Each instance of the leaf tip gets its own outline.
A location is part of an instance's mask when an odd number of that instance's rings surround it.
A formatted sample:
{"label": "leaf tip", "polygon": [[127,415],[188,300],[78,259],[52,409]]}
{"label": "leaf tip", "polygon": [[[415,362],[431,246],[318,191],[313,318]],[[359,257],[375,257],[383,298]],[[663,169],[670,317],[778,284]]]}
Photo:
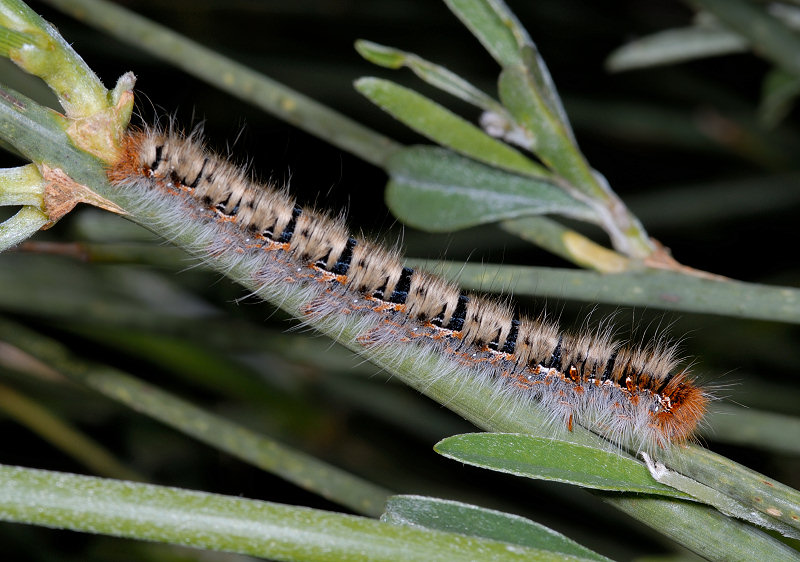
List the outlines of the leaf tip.
{"label": "leaf tip", "polygon": [[401,68],[405,61],[405,55],[399,50],[366,40],[360,39],[355,42],[354,46],[357,52],[365,59],[374,64],[388,68],[395,69]]}

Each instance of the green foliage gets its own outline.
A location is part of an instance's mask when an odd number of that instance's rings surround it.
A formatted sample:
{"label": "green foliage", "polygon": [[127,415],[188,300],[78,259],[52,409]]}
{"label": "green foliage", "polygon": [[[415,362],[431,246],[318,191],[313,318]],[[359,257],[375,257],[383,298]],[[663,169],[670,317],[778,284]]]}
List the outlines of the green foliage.
{"label": "green foliage", "polygon": [[[88,22],[383,169],[389,176],[386,201],[403,223],[433,231],[451,231],[498,221],[509,238],[467,229],[444,244],[515,249],[530,240],[576,264],[618,275],[514,265],[465,266],[459,257],[438,267],[470,287],[546,296],[717,314],[723,321],[693,316],[690,325],[712,372],[722,372],[738,361],[762,375],[719,393],[769,412],[724,405],[712,415],[704,435],[714,445],[761,449],[769,478],[697,446],[663,453],[671,468],[689,477],[697,502],[653,479],[643,464],[578,426],[567,441],[552,440],[546,414],[534,407],[510,412],[484,387],[430,373],[438,363],[419,356],[397,365],[358,344],[354,324],[328,335],[393,375],[388,380],[324,339],[286,332],[282,317],[264,323],[273,308],[228,306],[241,292],[218,280],[219,273],[253,290],[252,271],[212,261],[185,273],[190,258],[125,222],[85,211],[55,228],[55,246],[36,245],[0,257],[0,404],[7,434],[20,433],[12,419],[54,446],[51,451],[26,432],[27,447],[8,444],[3,462],[42,466],[62,472],[0,467],[0,517],[14,521],[288,560],[409,559],[604,559],[601,555],[515,512],[546,521],[596,550],[621,559],[656,552],[619,510],[708,559],[798,559],[798,552],[756,526],[797,534],[798,493],[777,481],[797,478],[783,455],[796,456],[796,387],[785,383],[798,364],[789,324],[800,321],[798,289],[770,285],[698,277],[669,261],[641,225],[672,220],[665,242],[714,240],[717,222],[702,230],[712,207],[739,227],[752,221],[770,228],[784,225],[749,218],[757,202],[774,214],[798,202],[771,196],[771,173],[800,148],[795,131],[757,129],[755,104],[742,104],[749,115],[713,113],[695,127],[664,106],[634,107],[624,91],[619,105],[561,99],[542,57],[521,21],[540,31],[534,16],[517,17],[499,0],[445,2],[499,66],[496,100],[479,71],[468,79],[414,53],[361,40],[355,46],[365,59],[391,69],[408,68],[437,91],[429,95],[385,78],[360,78],[355,88],[391,115],[442,147],[405,146],[230,58],[190,40],[112,4],[91,0],[49,1]],[[0,53],[46,81],[62,104],[62,117],[5,84],[0,97],[0,137],[36,165],[8,170],[0,178],[0,205],[23,208],[0,226],[1,250],[27,238],[48,220],[42,171],[54,167],[109,198],[103,167],[131,113],[129,74],[110,91],[52,28],[18,1],[0,2]],[[754,47],[778,67],[765,83],[761,114],[773,127],[788,119],[796,85],[789,55],[796,38],[780,30],[771,38],[746,21],[776,23],[758,7],[703,1],[717,19],[639,47],[608,62],[620,69]],[[692,160],[722,162],[713,172],[755,163],[750,200],[716,196],[701,204],[704,187],[670,191],[650,216],[634,215],[598,172],[656,185],[661,174],[685,170],[682,181],[695,180]],[[595,126],[603,141],[620,134],[636,149],[621,167],[599,166],[583,142]],[[157,105],[180,90],[176,69],[154,80],[141,59],[124,63],[145,76],[139,85]],[[18,526],[0,527],[10,555],[54,557],[45,541],[14,541]],[[642,138],[652,133],[665,150],[657,167],[637,177]],[[158,217],[132,217],[183,248],[191,248],[192,231],[158,223]],[[191,85],[192,106],[219,112],[228,129],[241,104],[200,102],[209,88]],[[548,61],[573,44],[575,61],[589,56],[583,35],[571,28],[544,54]],[[557,483],[534,484],[523,478],[496,480],[488,471],[472,472],[429,452],[435,441],[437,452],[461,462]],[[348,89],[356,74],[339,67],[328,76],[313,67],[302,90],[311,92],[344,76]],[[462,419],[406,393],[399,379],[482,428],[506,434],[470,434]],[[730,93],[718,94],[679,79],[681,94],[729,108]],[[452,18],[444,12],[407,23],[409,45],[424,50],[416,26]],[[242,17],[231,40],[271,37]],[[429,236],[407,235],[410,251],[437,256]],[[164,559],[182,554],[154,544],[141,552],[141,559]],[[299,42],[285,39],[268,47],[291,61]],[[578,78],[594,91],[603,87],[584,61]],[[766,245],[751,259],[739,273],[760,273]],[[305,168],[324,168],[321,148],[311,146]],[[598,489],[592,497],[570,495],[563,482]],[[256,161],[288,151],[281,140],[276,148],[257,148]],[[80,559],[104,559],[100,536]],[[364,111],[364,99],[347,90],[351,114]],[[341,32],[347,41],[374,31],[367,25]],[[113,478],[166,482],[184,489],[120,482]],[[313,17],[307,15],[297,36],[312,40]],[[292,294],[277,304],[291,316],[299,314]],[[401,489],[470,502],[390,494]],[[465,76],[475,62],[466,53],[454,61]],[[58,24],[71,43],[85,28]],[[119,60],[131,50],[108,47],[120,75]],[[326,511],[341,507],[382,521]],[[352,201],[380,192],[373,181]],[[106,479],[71,476],[84,467]],[[318,43],[311,60],[323,60],[327,45]],[[443,92],[471,109],[438,101]],[[604,234],[591,242],[587,229],[599,225]],[[195,31],[204,42],[216,39],[202,27]],[[753,325],[730,317],[758,318],[769,322]],[[221,491],[225,496],[188,491],[187,487]],[[786,242],[776,233],[767,243],[782,248]],[[697,260],[707,271],[717,271],[710,260]],[[231,496],[267,497],[270,503]],[[111,201],[125,208],[124,195]]]}
{"label": "green foliage", "polygon": [[608,559],[585,548],[564,536],[530,520],[513,515],[458,502],[418,496],[394,496],[387,502],[386,511],[382,519],[393,523],[434,529],[493,539],[516,545],[529,546],[570,556],[602,561]]}
{"label": "green foliage", "polygon": [[588,220],[595,218],[590,208],[565,193],[549,182],[503,172],[444,150],[428,147],[415,146],[398,151],[390,160],[388,167],[391,177],[386,193],[387,204],[397,216],[402,217],[404,224],[434,232],[449,232],[481,224],[519,217],[543,214],[557,214]]}
{"label": "green foliage", "polygon": [[522,434],[487,433],[459,435],[449,437],[439,442],[434,448],[438,453],[458,461],[524,477],[562,482],[593,489],[658,494],[687,499],[687,495],[655,482],[645,467],[640,463],[611,451],[573,443],[563,440],[554,440]]}

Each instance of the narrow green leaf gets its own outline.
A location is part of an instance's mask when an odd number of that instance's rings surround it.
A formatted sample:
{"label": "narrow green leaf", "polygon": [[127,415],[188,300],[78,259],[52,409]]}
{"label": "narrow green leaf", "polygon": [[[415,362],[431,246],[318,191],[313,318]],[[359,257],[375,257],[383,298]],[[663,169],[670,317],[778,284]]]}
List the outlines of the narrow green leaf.
{"label": "narrow green leaf", "polygon": [[590,550],[561,534],[531,520],[515,515],[459,502],[428,497],[405,495],[390,498],[386,506],[386,511],[381,519],[387,522],[422,527],[472,536],[476,536],[539,549],[606,562],[607,558]]}
{"label": "narrow green leaf", "polygon": [[403,51],[366,40],[357,40],[354,45],[357,52],[364,58],[374,64],[388,68],[394,69],[398,69],[407,64],[408,64],[409,54]]}
{"label": "narrow green leaf", "polygon": [[449,7],[479,40],[491,55],[505,68],[513,66],[524,66],[534,78],[545,102],[552,113],[558,117],[570,137],[574,137],[568,118],[546,65],[539,54],[536,46],[520,22],[502,0],[445,0]]}
{"label": "narrow green leaf", "polygon": [[747,40],[756,53],[796,76],[800,76],[800,59],[797,55],[800,50],[800,38],[786,25],[767,11],[767,7],[747,0],[686,0],[689,4],[698,9],[706,10],[712,14],[724,25]]}
{"label": "narrow green leaf", "polygon": [[509,218],[546,214],[558,214],[584,220],[594,220],[594,214],[588,206],[574,199],[550,183],[492,168],[440,148],[416,146],[401,150],[390,159],[389,170],[391,177],[387,187],[386,200],[392,212],[406,224],[431,232],[451,231]]}
{"label": "narrow green leaf", "polygon": [[550,114],[556,118],[561,128],[569,139],[572,145],[578,146],[567,114],[548,69],[535,44],[531,42],[521,48],[522,61],[527,74],[531,77],[538,93]]}
{"label": "narrow green leaf", "polygon": [[739,35],[727,29],[705,25],[667,30],[634,40],[618,48],[610,54],[606,61],[606,67],[609,71],[618,72],[641,68],[645,68],[746,51],[749,47],[749,43]]}
{"label": "narrow green leaf", "polygon": [[398,85],[390,81],[376,78],[360,78],[355,84],[358,91],[384,110],[414,130],[434,141],[465,155],[488,164],[531,176],[546,177],[550,175],[548,171],[519,152],[505,144],[489,136],[476,126],[438,104],[410,89]]}
{"label": "narrow green leaf", "polygon": [[664,495],[679,498],[687,498],[688,496],[656,482],[643,464],[629,457],[610,451],[560,440],[537,437],[525,434],[497,433],[476,433],[452,436],[437,443],[434,448],[439,453],[449,458],[472,465],[525,477],[568,483],[588,488],[624,492],[635,492]]}
{"label": "narrow green leaf", "polygon": [[441,66],[428,61],[414,54],[377,44],[369,41],[360,40],[356,42],[356,50],[365,58],[375,64],[394,69],[405,66],[412,70],[415,74],[426,82],[479,108],[506,116],[507,112],[501,104],[456,74]]}
{"label": "narrow green leaf", "polygon": [[509,548],[508,543],[431,530],[388,524],[371,519],[222,495],[18,467],[0,466],[0,520],[36,524],[50,527],[176,544],[218,551],[236,552],[277,560],[363,560],[367,552],[370,561],[444,561],[582,560],[520,546]]}
{"label": "narrow green leaf", "polygon": [[574,142],[568,128],[550,108],[534,77],[523,64],[511,67],[506,67],[501,74],[499,82],[500,99],[521,126],[528,130],[534,142],[532,150],[549,168],[561,175],[576,188],[597,199],[604,200],[607,195],[597,184],[590,167]]}
{"label": "narrow green leaf", "polygon": [[483,0],[444,0],[449,8],[476,37],[490,54],[502,66],[520,64],[519,45],[518,40],[507,23],[494,8],[493,3]]}

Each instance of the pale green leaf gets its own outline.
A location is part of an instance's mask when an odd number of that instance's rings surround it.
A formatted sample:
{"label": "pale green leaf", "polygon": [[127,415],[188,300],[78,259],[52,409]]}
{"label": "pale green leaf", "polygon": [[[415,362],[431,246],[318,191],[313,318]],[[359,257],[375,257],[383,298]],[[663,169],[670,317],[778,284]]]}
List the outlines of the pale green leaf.
{"label": "pale green leaf", "polygon": [[704,26],[691,27],[667,30],[634,40],[618,48],[610,54],[606,61],[606,66],[610,71],[617,72],[670,64],[696,59],[747,51],[749,43],[738,34],[724,28]]}
{"label": "pale green leaf", "polygon": [[439,148],[417,146],[401,150],[392,157],[389,164],[391,178],[386,191],[386,201],[392,212],[406,224],[432,232],[451,231],[510,218],[547,214],[558,214],[584,220],[594,220],[594,215],[591,209],[549,182],[498,170]]}
{"label": "pale green leaf", "polygon": [[387,80],[372,78],[361,78],[356,83],[356,88],[374,103],[414,130],[439,144],[488,164],[531,176],[542,177],[550,176],[548,172],[541,166],[507,145],[489,136],[476,126],[445,108],[416,92]]}
{"label": "pale green leaf", "polygon": [[515,515],[459,502],[428,497],[406,495],[389,498],[382,520],[393,523],[416,526],[486,538],[593,560],[606,561],[609,559],[590,550],[561,534],[531,520]]}
{"label": "pale green leaf", "polygon": [[444,456],[468,464],[525,477],[567,483],[594,489],[655,494],[683,498],[687,496],[655,481],[642,463],[616,452],[555,439],[550,439],[524,434],[496,433],[477,433],[452,436],[437,443],[434,449]]}

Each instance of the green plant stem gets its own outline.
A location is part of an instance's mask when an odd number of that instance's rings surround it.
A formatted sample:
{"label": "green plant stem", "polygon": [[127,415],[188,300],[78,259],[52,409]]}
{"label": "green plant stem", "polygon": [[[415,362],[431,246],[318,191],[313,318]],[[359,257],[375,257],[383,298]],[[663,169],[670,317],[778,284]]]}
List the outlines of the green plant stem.
{"label": "green plant stem", "polygon": [[795,529],[800,529],[800,492],[749,469],[715,453],[695,445],[689,445],[686,452],[666,451],[664,455],[666,460],[703,483],[739,502]]}
{"label": "green plant stem", "polygon": [[21,167],[0,169],[0,206],[27,205],[41,207],[43,203],[44,182],[36,167],[32,163]]}
{"label": "green plant stem", "polygon": [[167,61],[216,87],[250,103],[373,164],[384,167],[389,156],[399,147],[394,141],[259,73],[234,60],[220,55],[214,51],[115,4],[98,0],[44,0],[49,4],[86,23],[101,29],[120,40],[146,51],[156,57]]}
{"label": "green plant stem", "polygon": [[0,224],[0,253],[12,247],[30,237],[48,222],[48,218],[42,211],[35,207],[31,206],[23,206],[14,216]]}
{"label": "green plant stem", "polygon": [[157,486],[0,465],[0,519],[66,529],[162,542],[221,551],[235,552],[277,560],[318,561],[370,560],[381,561],[444,561],[584,560],[580,558],[566,558],[561,554],[519,546],[509,547],[508,543],[451,533],[384,523],[376,520],[266,502]]}
{"label": "green plant stem", "polygon": [[[724,531],[727,544],[710,542],[704,545],[702,550],[694,550],[709,560],[753,562],[757,560],[786,560],[800,560],[798,552],[781,543],[771,543],[765,540],[768,535],[761,533],[749,525],[742,524],[738,526],[726,527]],[[613,504],[622,511],[639,519],[644,515],[643,522],[660,533],[665,533],[665,526],[674,524],[659,519],[664,507],[653,496],[618,495]],[[686,533],[687,536],[696,535],[698,540],[702,541],[702,534],[707,533],[711,536],[721,529],[716,526],[731,520],[713,509],[713,517],[706,518],[703,512],[707,508],[701,505],[684,502],[681,506],[684,518],[682,529],[676,529],[676,533]],[[702,519],[704,527],[700,529],[694,527],[694,523]],[[748,545],[744,549],[741,545]],[[758,533],[757,538],[753,533]]]}
{"label": "green plant stem", "polygon": [[107,184],[104,165],[100,160],[76,147],[64,131],[66,123],[64,118],[51,110],[43,107],[0,83],[0,136],[15,147],[18,152],[36,164],[47,164],[54,168],[63,168],[75,182],[86,185]]}
{"label": "green plant stem", "polygon": [[105,109],[108,103],[107,93],[103,85],[95,74],[58,33],[51,33],[51,26],[20,0],[3,0],[0,4],[0,25],[14,32],[20,33],[23,40],[22,48],[5,49],[5,54],[26,71],[42,78],[55,93],[68,115],[73,118],[89,117]]}
{"label": "green plant stem", "polygon": [[[800,288],[774,286],[730,280],[701,279],[661,270],[641,270],[610,275],[596,272],[557,268],[437,261],[407,258],[407,264],[433,271],[458,282],[466,288],[487,292],[511,292],[518,296],[550,297],[560,299],[595,302],[704,314],[792,323],[800,323]],[[36,283],[14,285],[12,280],[20,275],[36,276],[39,272],[34,268],[18,272],[0,268],[0,284],[8,288],[0,296],[0,302],[4,307],[66,318],[73,316],[90,302],[72,300],[57,290],[43,297]],[[121,263],[133,262],[172,268],[187,257],[183,251],[174,248],[139,245],[81,243],[53,248],[54,253],[100,262]],[[162,329],[175,321],[162,316],[158,319],[159,326],[152,326],[140,309],[117,303],[107,303],[92,312],[95,319],[116,324],[147,329]],[[74,278],[73,283],[92,283],[84,275]],[[556,238],[563,231],[557,229],[553,231]],[[553,248],[557,247],[558,239],[554,238]],[[540,229],[539,235],[546,236],[544,229]],[[524,219],[529,223],[537,219]]]}
{"label": "green plant stem", "polygon": [[723,279],[719,280],[692,277],[665,270],[646,270],[609,275],[596,272],[539,267],[470,264],[409,259],[410,265],[434,270],[446,277],[457,280],[463,287],[490,292],[510,291],[517,295],[544,296],[623,305],[652,307],[661,309],[795,323],[800,323],[800,289],[790,287],[772,286]]}

